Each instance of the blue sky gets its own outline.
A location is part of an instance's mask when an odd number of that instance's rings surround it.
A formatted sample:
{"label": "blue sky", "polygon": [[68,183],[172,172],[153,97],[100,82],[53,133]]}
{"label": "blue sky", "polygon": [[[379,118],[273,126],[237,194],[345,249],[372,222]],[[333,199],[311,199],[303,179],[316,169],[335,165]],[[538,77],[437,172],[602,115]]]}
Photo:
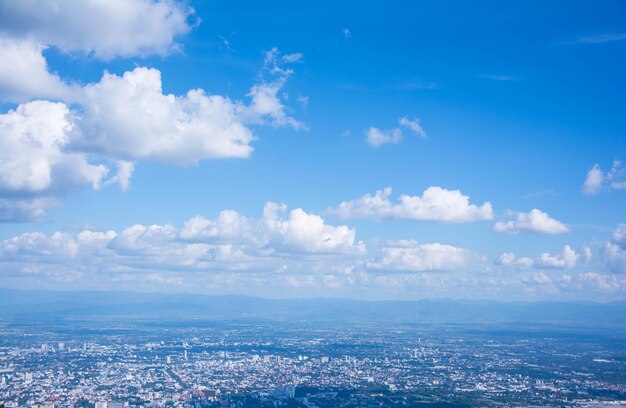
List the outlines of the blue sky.
{"label": "blue sky", "polygon": [[372,299],[459,298],[608,300],[626,297],[626,154],[625,96],[626,8],[623,2],[485,2],[470,8],[465,2],[267,3],[257,5],[235,2],[103,2],[94,0],[71,6],[56,0],[19,2],[6,0],[0,24],[0,285],[19,288],[139,290],[246,294],[266,296],[334,296]]}

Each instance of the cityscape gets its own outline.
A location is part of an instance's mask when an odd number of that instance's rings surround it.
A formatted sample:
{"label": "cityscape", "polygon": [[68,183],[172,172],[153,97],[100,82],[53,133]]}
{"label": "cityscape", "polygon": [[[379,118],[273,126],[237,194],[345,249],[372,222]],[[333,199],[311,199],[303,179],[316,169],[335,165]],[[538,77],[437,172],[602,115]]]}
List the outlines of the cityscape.
{"label": "cityscape", "polygon": [[36,315],[23,315],[18,319],[5,315],[0,333],[0,399],[6,408],[31,407],[93,407],[97,408],[136,407],[362,407],[385,406],[430,407],[508,406],[539,407],[626,407],[626,333],[623,327],[571,323],[547,324],[534,320],[505,323],[485,320],[481,323],[398,321],[391,319],[320,318],[308,319],[266,317],[201,319],[185,315],[157,319],[144,314],[124,317],[68,315],[55,312],[52,319]]}

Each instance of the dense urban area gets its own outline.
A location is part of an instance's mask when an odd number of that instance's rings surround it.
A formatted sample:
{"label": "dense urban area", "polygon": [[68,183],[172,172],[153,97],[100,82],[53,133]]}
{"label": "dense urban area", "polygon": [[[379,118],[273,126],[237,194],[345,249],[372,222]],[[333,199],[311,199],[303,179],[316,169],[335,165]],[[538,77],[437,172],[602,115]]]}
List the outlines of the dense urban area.
{"label": "dense urban area", "polygon": [[101,408],[138,407],[369,407],[392,406],[443,407],[481,406],[626,406],[626,350],[624,338],[609,332],[582,332],[567,329],[546,331],[540,328],[517,328],[494,326],[342,323],[308,324],[252,321],[230,322],[203,321],[175,322],[105,320],[98,323],[76,320],[51,323],[4,324],[0,331],[0,403],[7,407],[28,407],[45,408],[74,406]]}

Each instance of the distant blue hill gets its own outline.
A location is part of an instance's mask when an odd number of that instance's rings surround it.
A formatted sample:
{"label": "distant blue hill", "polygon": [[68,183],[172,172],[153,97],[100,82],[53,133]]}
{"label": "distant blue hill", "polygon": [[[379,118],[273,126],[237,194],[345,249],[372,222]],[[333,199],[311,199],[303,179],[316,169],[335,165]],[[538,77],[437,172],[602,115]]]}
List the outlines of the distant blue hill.
{"label": "distant blue hill", "polygon": [[328,298],[306,299],[270,299],[237,295],[215,296],[192,294],[174,294],[90,291],[51,291],[0,289],[0,320],[17,321],[27,319],[58,319],[70,317],[132,317],[189,320],[259,319],[272,321],[315,322],[323,321],[421,323],[435,322],[440,323],[544,323],[589,326],[611,326],[626,327],[626,301],[602,303],[586,302],[507,302],[441,299],[408,301],[367,301]]}

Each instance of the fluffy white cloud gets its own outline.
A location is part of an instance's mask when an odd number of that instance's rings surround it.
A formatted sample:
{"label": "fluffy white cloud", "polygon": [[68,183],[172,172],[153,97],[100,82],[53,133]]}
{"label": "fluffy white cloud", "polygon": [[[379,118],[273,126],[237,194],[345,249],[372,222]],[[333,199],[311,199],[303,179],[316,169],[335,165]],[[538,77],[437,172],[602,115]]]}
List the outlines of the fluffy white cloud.
{"label": "fluffy white cloud", "polygon": [[586,195],[594,195],[606,190],[621,190],[626,189],[626,171],[623,166],[621,161],[615,160],[610,170],[605,174],[597,163],[588,172],[584,183],[582,187],[582,192]]}
{"label": "fluffy white cloud", "polygon": [[583,193],[587,195],[592,195],[596,194],[600,192],[603,186],[604,182],[604,175],[600,167],[596,164],[589,170],[586,178],[582,188]]}
{"label": "fluffy white cloud", "polygon": [[264,279],[289,273],[302,277],[304,273],[318,275],[320,284],[335,287],[340,283],[333,276],[339,275],[346,279],[352,275],[352,265],[365,254],[365,244],[356,241],[354,230],[345,226],[333,226],[326,223],[322,218],[299,209],[288,211],[284,205],[268,203],[261,219],[250,219],[230,210],[224,211],[214,220],[198,216],[186,221],[181,229],[168,225],[133,225],[119,232],[85,230],[76,234],[56,233],[49,236],[41,233],[28,233],[0,242],[0,280],[3,273],[16,271],[28,275],[43,273],[61,277],[62,274],[54,264],[63,263],[68,277],[73,274],[88,280],[103,279],[109,282],[139,274],[146,277],[156,274],[164,281],[175,279],[186,281],[198,273],[222,274],[227,271],[251,274],[266,273]]}
{"label": "fluffy white cloud", "polygon": [[107,157],[129,160],[152,159],[181,164],[192,164],[204,159],[235,157],[248,157],[252,150],[250,143],[253,138],[252,131],[245,126],[237,115],[238,104],[218,95],[207,95],[200,89],[189,91],[185,96],[166,95],[162,93],[161,75],[157,69],[137,68],[120,77],[106,72],[100,82],[89,85],[84,89],[83,110],[79,124],[81,131],[75,142],[78,147],[87,151],[96,151]]}
{"label": "fluffy white cloud", "polygon": [[40,262],[61,262],[65,260],[74,258],[78,254],[79,247],[71,235],[63,233],[57,232],[48,237],[42,233],[35,232],[31,233],[27,233],[3,241],[0,245],[0,253],[4,260],[17,259],[24,260],[34,260]]}
{"label": "fluffy white cloud", "polygon": [[610,239],[605,244],[603,256],[605,262],[608,269],[616,273],[626,273],[626,224],[619,224]]}
{"label": "fluffy white cloud", "polygon": [[153,54],[164,55],[176,48],[175,38],[188,32],[192,28],[189,19],[194,11],[183,2],[172,1],[132,0],[89,0],[68,2],[61,0],[23,0],[2,2],[2,13],[0,13],[0,31],[6,35],[17,39],[30,38],[44,46],[54,46],[67,53],[82,52],[104,60],[117,57],[142,56]]}
{"label": "fluffy white cloud", "polygon": [[453,246],[436,243],[419,244],[417,241],[397,241],[389,243],[382,248],[382,259],[376,261],[368,262],[365,267],[369,270],[394,271],[451,271],[463,268],[471,262],[479,257],[471,251]]}
{"label": "fluffy white cloud", "polygon": [[180,236],[183,240],[216,243],[236,243],[256,246],[257,250],[270,249],[281,252],[300,253],[361,253],[365,251],[364,243],[355,241],[356,231],[344,225],[338,226],[329,225],[318,215],[310,214],[299,208],[287,212],[287,206],[274,203],[267,203],[264,209],[262,218],[258,220],[251,220],[231,210],[221,212],[216,221],[197,216],[187,221],[180,232]]}
{"label": "fluffy white cloud", "polygon": [[562,255],[554,255],[547,253],[542,253],[539,258],[535,262],[535,267],[540,268],[553,268],[557,269],[568,268],[572,268],[576,266],[579,256],[579,254],[575,251],[568,245],[566,245],[563,250]]}
{"label": "fluffy white cloud", "polygon": [[[185,165],[208,159],[249,157],[253,149],[250,144],[254,138],[250,125],[289,126],[296,129],[306,129],[305,125],[290,116],[283,100],[287,98],[283,85],[294,72],[285,65],[302,62],[302,53],[283,55],[275,48],[267,52],[260,82],[251,87],[249,104],[194,89],[183,95],[163,94],[159,70],[139,67],[120,76],[105,73],[99,82],[83,86],[68,82],[49,70],[43,51],[53,46],[66,53],[77,53],[105,60],[120,57],[164,55],[177,48],[176,37],[187,33],[192,27],[190,20],[195,12],[182,0],[90,0],[68,3],[58,0],[3,2],[0,14],[0,60],[12,62],[0,65],[0,100],[25,103],[0,118],[0,221],[31,219],[43,215],[46,207],[59,203],[62,192],[89,183],[96,189],[101,185],[118,184],[124,190],[128,189],[135,164],[145,159]],[[108,166],[117,165],[117,173],[106,180]],[[28,102],[37,98],[53,99],[64,103]]]}
{"label": "fluffy white cloud", "polygon": [[[382,145],[391,143],[396,144],[403,140],[403,133],[400,127],[386,130],[382,130],[376,127],[370,127],[366,132],[366,142],[373,147],[379,147]],[[399,119],[399,125],[405,127],[418,136],[425,139],[427,137],[426,133],[421,126],[417,118],[410,119],[407,117],[403,117]]]}
{"label": "fluffy white cloud", "polygon": [[493,211],[490,203],[486,202],[479,206],[470,203],[469,198],[458,190],[448,190],[434,186],[425,190],[421,196],[401,195],[397,203],[390,201],[391,188],[380,189],[373,195],[367,194],[355,200],[342,202],[338,207],[330,212],[342,218],[398,219],[403,220],[426,220],[448,222],[466,222],[484,220],[489,220],[493,218]]}
{"label": "fluffy white cloud", "polygon": [[516,257],[515,253],[511,252],[507,252],[501,254],[494,262],[495,265],[509,266],[530,267],[534,266],[534,260],[530,258],[525,257],[519,258]]}
{"label": "fluffy white cloud", "polygon": [[557,254],[543,253],[535,259],[533,259],[526,257],[517,258],[513,252],[507,252],[502,254],[495,260],[494,264],[505,266],[515,266],[524,268],[547,269],[570,269],[576,267],[580,255],[568,245],[565,245],[561,254]]}
{"label": "fluffy white cloud", "polygon": [[559,221],[552,218],[546,213],[538,209],[532,209],[529,213],[507,211],[506,215],[513,218],[513,220],[505,221],[499,221],[494,225],[493,230],[498,233],[512,233],[529,232],[547,234],[558,234],[570,232],[568,227]]}
{"label": "fluffy white cloud", "polygon": [[5,114],[0,114],[0,220],[6,221],[15,220],[26,220],[42,216],[46,208],[57,203],[56,196],[79,186],[90,185],[95,189],[99,188],[108,172],[108,168],[101,164],[90,164],[85,154],[66,151],[74,127],[71,113],[65,104],[45,101],[34,101],[19,106]]}
{"label": "fluffy white cloud", "polygon": [[399,128],[395,128],[390,130],[382,130],[378,128],[374,127],[370,127],[366,133],[366,140],[369,145],[374,147],[378,147],[384,144],[393,143],[393,144],[398,143],[402,140],[402,132]]}
{"label": "fluffy white cloud", "polygon": [[17,40],[8,39],[0,36],[0,61],[5,62],[0,65],[0,100],[15,102],[25,102],[34,98],[71,99],[76,87],[68,85],[57,75],[49,72],[46,61],[42,53],[44,46],[35,42],[31,39]]}
{"label": "fluffy white cloud", "polygon": [[[20,106],[16,109],[0,115],[0,189],[8,191],[16,191],[39,192],[52,188],[54,182],[88,183],[97,189],[107,172],[107,168],[101,165],[90,165],[83,154],[64,152],[64,148],[70,141],[70,133],[74,130],[69,110],[65,104],[42,101],[34,101]],[[54,178],[58,175],[59,179]]]}
{"label": "fluffy white cloud", "polygon": [[[302,56],[281,56],[274,48],[271,68],[265,67],[279,77],[274,82],[256,84],[253,89],[273,88],[273,101],[260,102],[258,94],[254,93],[250,106],[218,95],[208,95],[201,89],[191,90],[185,95],[163,94],[159,70],[139,67],[120,76],[105,73],[101,81],[82,87],[72,87],[71,91],[74,111],[62,102],[34,101],[19,105],[16,110],[0,115],[0,220],[4,221],[32,219],[43,214],[45,203],[58,203],[60,194],[87,183],[98,189],[102,185],[117,184],[124,190],[128,189],[136,162],[145,159],[185,165],[194,164],[201,160],[227,158],[248,158],[252,151],[253,132],[249,126],[253,124],[264,124],[305,128],[288,114],[277,94],[291,72],[281,66],[287,61],[298,61]],[[26,202],[20,195],[34,193],[51,199]],[[119,170],[107,180],[108,166],[115,164]],[[88,159],[100,162],[100,164],[90,164]],[[2,75],[0,68],[0,88]]]}
{"label": "fluffy white cloud", "polygon": [[110,59],[116,57],[145,56],[153,54],[164,55],[176,48],[175,37],[186,33],[192,28],[188,21],[194,11],[183,2],[140,0],[89,0],[70,3],[59,0],[25,1],[3,1],[0,16],[0,61],[12,61],[0,65],[0,101],[23,102],[38,98],[46,98],[74,102],[80,89],[77,85],[67,83],[56,74],[49,71],[47,63],[42,53],[46,48],[57,47],[67,53],[79,52],[102,59]]}
{"label": "fluffy white cloud", "polygon": [[265,208],[262,222],[270,238],[277,248],[282,248],[292,251],[314,253],[354,253],[364,252],[364,246],[363,242],[355,243],[356,231],[344,225],[338,226],[328,226],[320,216],[306,213],[301,209],[295,209],[286,214],[286,206],[269,203]]}

